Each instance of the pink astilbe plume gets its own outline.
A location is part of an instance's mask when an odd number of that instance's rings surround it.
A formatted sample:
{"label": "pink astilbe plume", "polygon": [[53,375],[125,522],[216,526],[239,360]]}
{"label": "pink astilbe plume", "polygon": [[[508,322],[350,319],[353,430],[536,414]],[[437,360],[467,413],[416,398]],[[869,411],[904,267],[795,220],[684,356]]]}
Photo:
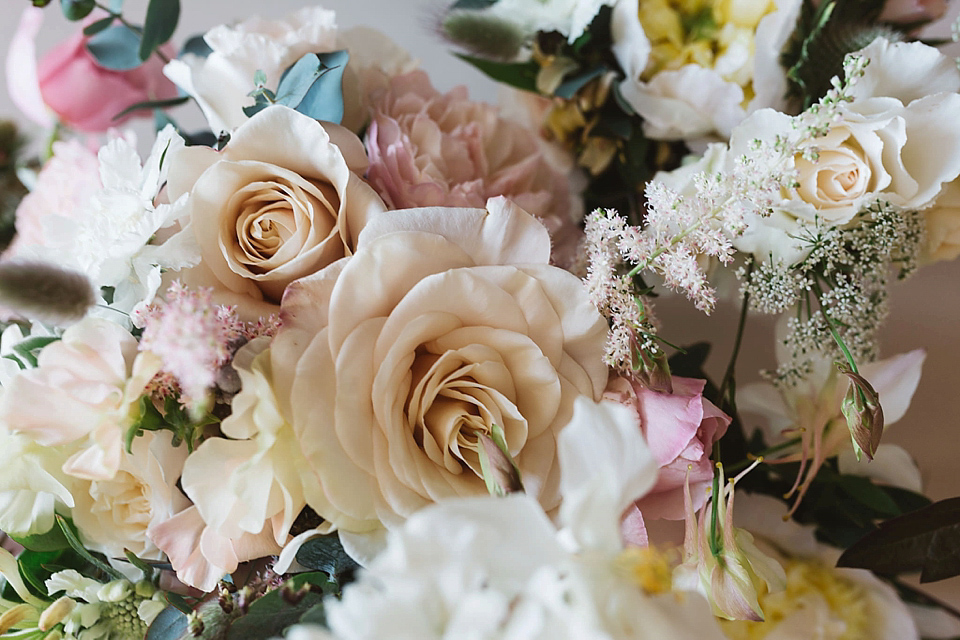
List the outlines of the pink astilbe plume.
{"label": "pink astilbe plume", "polygon": [[164,365],[150,387],[158,396],[169,396],[179,389],[181,402],[192,412],[200,411],[206,406],[210,389],[214,387],[219,370],[229,362],[238,347],[254,337],[274,334],[278,326],[278,319],[272,316],[254,323],[245,323],[238,318],[233,307],[212,304],[212,290],[204,288],[192,292],[176,280],[167,291],[165,303],[151,305],[135,320],[144,329],[139,347],[141,351],[150,351],[160,356]]}

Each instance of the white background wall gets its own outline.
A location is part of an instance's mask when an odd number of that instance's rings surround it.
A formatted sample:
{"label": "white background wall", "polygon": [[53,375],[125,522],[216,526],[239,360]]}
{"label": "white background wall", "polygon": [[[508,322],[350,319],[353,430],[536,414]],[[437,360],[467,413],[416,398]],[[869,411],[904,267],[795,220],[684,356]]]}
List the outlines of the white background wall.
{"label": "white background wall", "polygon": [[[926,267],[917,276],[893,287],[891,304],[893,312],[883,335],[884,354],[888,355],[922,347],[928,354],[921,385],[905,418],[890,428],[886,441],[902,445],[912,453],[920,465],[929,495],[936,499],[960,495],[960,261]],[[336,10],[340,27],[362,24],[381,29],[420,60],[438,88],[444,90],[461,83],[469,85],[473,98],[494,101],[497,87],[467,65],[451,56],[433,28],[438,9],[447,3],[443,0],[327,0],[325,7]],[[736,322],[736,309],[722,307],[709,320],[679,300],[665,300],[658,306],[667,338],[683,343],[718,335],[712,366],[714,372],[722,371]],[[278,16],[305,5],[305,0],[183,0],[183,15],[175,43],[218,24],[255,14]],[[768,319],[758,318],[747,329],[757,331],[746,345],[740,368],[741,385],[751,380],[759,367],[772,365],[772,331]],[[41,52],[76,28],[61,17],[56,6],[50,6],[39,46]],[[2,0],[7,13],[0,23],[0,52],[4,51],[15,29],[19,8],[28,4],[28,0]],[[960,578],[932,586],[932,591],[960,606]],[[19,118],[4,89],[0,90],[0,118]],[[128,11],[133,18],[143,14],[147,0],[127,0]],[[949,29],[941,26],[939,33],[949,33]]]}

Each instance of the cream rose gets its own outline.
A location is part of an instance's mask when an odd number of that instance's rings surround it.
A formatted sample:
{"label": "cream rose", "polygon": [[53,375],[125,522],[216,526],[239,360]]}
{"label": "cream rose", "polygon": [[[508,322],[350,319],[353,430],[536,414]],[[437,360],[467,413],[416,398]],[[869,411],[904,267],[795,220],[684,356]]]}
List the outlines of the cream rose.
{"label": "cream rose", "polygon": [[946,187],[934,206],[924,212],[927,229],[927,246],[922,258],[927,262],[932,262],[944,260],[952,260],[960,256],[960,182],[955,181]]}
{"label": "cream rose", "polygon": [[169,193],[172,200],[189,191],[190,222],[185,232],[193,233],[200,248],[202,263],[183,278],[187,283],[211,285],[239,305],[240,313],[249,316],[264,315],[275,311],[286,286],[294,280],[313,273],[352,252],[359,233],[369,218],[386,209],[379,197],[358,175],[366,169],[366,155],[359,139],[341,126],[318,122],[289,108],[275,105],[260,112],[236,130],[223,152],[197,146],[180,149],[170,161]]}
{"label": "cream rose", "polygon": [[549,264],[550,244],[547,232],[534,218],[503,198],[494,198],[482,209],[428,208],[387,212],[365,227],[354,256],[291,286],[283,300],[283,327],[271,347],[277,396],[293,427],[315,480],[304,487],[306,502],[333,527],[357,532],[395,525],[420,508],[443,497],[486,494],[477,452],[480,436],[489,435],[496,424],[504,430],[508,450],[520,469],[526,490],[549,509],[559,506],[556,434],[570,420],[574,399],[582,394],[597,399],[603,392],[608,373],[601,360],[607,325],[590,303],[579,279]]}
{"label": "cream rose", "polygon": [[133,441],[130,454],[125,454],[117,472],[111,480],[90,482],[87,486],[74,492],[75,506],[71,514],[88,547],[112,557],[123,558],[125,549],[146,560],[162,560],[165,556],[148,537],[148,527],[165,521],[188,506],[189,502],[176,486],[187,454],[186,446],[172,447],[172,432],[159,432],[147,432]]}

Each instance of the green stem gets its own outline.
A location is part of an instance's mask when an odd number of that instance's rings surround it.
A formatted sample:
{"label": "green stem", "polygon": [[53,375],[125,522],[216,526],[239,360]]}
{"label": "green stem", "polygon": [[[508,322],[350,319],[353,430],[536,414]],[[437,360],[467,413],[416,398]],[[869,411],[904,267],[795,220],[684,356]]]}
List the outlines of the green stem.
{"label": "green stem", "polygon": [[822,298],[824,294],[817,277],[814,277],[813,284],[821,310],[822,314],[826,321],[831,334],[833,338],[843,354],[853,373],[859,374],[855,360],[839,334],[835,323],[830,317],[828,313],[823,309]]}
{"label": "green stem", "polygon": [[44,161],[48,160],[54,156],[54,144],[60,140],[60,134],[62,130],[62,125],[58,120],[54,125],[47,140],[44,151]]}
{"label": "green stem", "polygon": [[[745,293],[743,299],[741,307],[735,341],[729,362],[720,386],[718,396],[720,404],[720,409],[724,411],[731,407],[735,407],[735,402],[727,399],[727,391],[731,384],[734,384],[736,362],[737,362],[742,343],[749,306],[749,293]],[[753,269],[753,263],[751,262],[746,275],[748,279]]]}
{"label": "green stem", "polygon": [[709,542],[711,553],[714,557],[718,557],[722,549],[718,535],[718,521],[719,517],[718,510],[718,500],[723,499],[720,495],[720,475],[719,469],[714,472],[711,497],[712,505]]}

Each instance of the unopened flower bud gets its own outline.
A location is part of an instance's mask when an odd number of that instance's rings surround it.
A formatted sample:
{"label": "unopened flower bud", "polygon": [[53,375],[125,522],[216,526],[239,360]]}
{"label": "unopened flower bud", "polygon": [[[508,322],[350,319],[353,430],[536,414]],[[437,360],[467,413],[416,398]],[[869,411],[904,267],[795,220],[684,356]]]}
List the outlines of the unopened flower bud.
{"label": "unopened flower bud", "polygon": [[839,371],[848,377],[851,383],[841,406],[842,411],[846,419],[858,461],[865,453],[871,461],[880,443],[883,432],[884,420],[882,408],[879,401],[878,393],[867,380],[844,364],[838,365]]}
{"label": "unopened flower bud", "polygon": [[39,618],[38,627],[42,631],[48,631],[58,624],[64,621],[67,616],[73,611],[76,606],[76,601],[67,596],[62,596],[43,611]]}
{"label": "unopened flower bud", "polygon": [[495,427],[493,432],[492,437],[482,433],[478,435],[478,454],[484,478],[488,491],[494,495],[503,495],[523,491],[523,485],[518,467],[510,456],[503,438],[502,431]]}
{"label": "unopened flower bud", "polygon": [[15,626],[22,622],[30,616],[35,614],[35,610],[31,605],[24,603],[16,605],[5,611],[0,616],[0,634],[4,634]]}
{"label": "unopened flower bud", "polygon": [[124,601],[132,595],[133,591],[133,585],[127,580],[122,579],[120,580],[115,580],[103,585],[98,591],[97,596],[100,601],[114,603]]}

